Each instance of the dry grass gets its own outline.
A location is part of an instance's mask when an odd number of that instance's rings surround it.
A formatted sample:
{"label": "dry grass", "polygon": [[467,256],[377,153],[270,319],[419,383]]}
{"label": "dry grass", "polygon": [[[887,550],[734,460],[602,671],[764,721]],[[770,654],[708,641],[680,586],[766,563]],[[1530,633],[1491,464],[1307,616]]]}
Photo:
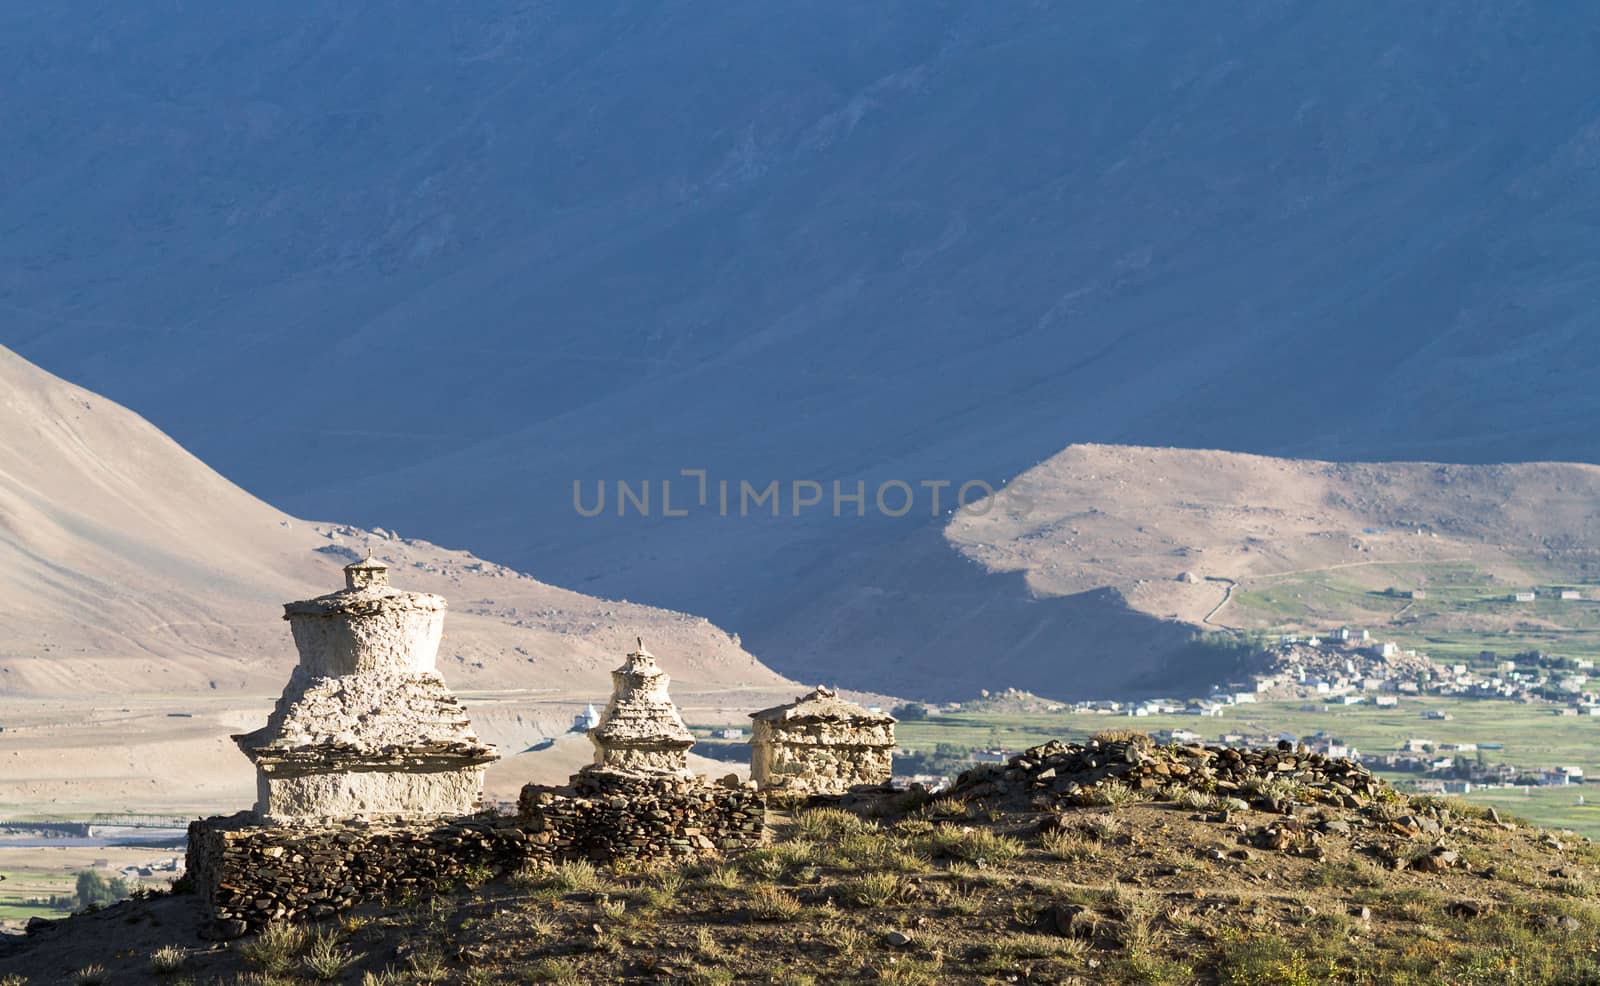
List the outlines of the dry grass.
{"label": "dry grass", "polygon": [[[1436,874],[1386,868],[1383,861],[1430,850],[1435,842],[1393,834],[1370,814],[1344,813],[1361,836],[1323,839],[1324,858],[1260,848],[1260,834],[1285,816],[1243,809],[1224,823],[1182,808],[1170,803],[1130,803],[1117,808],[996,809],[993,803],[940,808],[940,802],[871,820],[834,807],[800,812],[774,832],[770,846],[742,856],[682,865],[602,869],[582,863],[520,873],[404,908],[362,912],[317,931],[274,927],[226,952],[194,951],[173,981],[220,986],[307,986],[318,979],[362,986],[644,982],[789,984],[1010,982],[1291,984],[1600,983],[1600,953],[1592,952],[1600,911],[1592,886],[1600,869],[1600,850],[1572,837],[1558,853],[1529,828],[1509,831],[1454,812],[1446,840],[1467,865]],[[107,982],[146,981],[147,952],[132,977],[114,969]],[[1292,820],[1314,830],[1324,807]],[[897,945],[885,939],[891,928],[911,936]]]}

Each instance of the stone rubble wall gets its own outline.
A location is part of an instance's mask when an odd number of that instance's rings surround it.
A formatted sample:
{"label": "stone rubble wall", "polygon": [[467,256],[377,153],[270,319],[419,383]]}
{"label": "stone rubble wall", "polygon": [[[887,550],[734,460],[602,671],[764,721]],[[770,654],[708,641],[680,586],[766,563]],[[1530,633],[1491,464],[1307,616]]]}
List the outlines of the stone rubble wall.
{"label": "stone rubble wall", "polygon": [[894,743],[892,725],[877,724],[861,727],[829,721],[800,721],[779,725],[756,721],[752,739],[752,777],[763,789],[776,788],[799,793],[841,794],[856,786],[884,784],[892,777]]}
{"label": "stone rubble wall", "polygon": [[760,845],[765,831],[765,801],[753,792],[672,780],[609,793],[529,786],[518,815],[482,814],[446,820],[379,823],[350,822],[323,826],[261,826],[249,812],[191,822],[186,866],[218,937],[230,938],[259,930],[270,922],[326,918],[365,903],[423,894],[527,867],[584,859],[600,863],[621,859],[668,860],[739,851]]}

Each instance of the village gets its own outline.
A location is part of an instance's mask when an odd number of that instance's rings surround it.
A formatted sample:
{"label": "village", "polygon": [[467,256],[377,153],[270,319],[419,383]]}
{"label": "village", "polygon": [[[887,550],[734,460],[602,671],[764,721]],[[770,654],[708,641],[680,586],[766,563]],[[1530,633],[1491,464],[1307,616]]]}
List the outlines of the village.
{"label": "village", "polygon": [[[1505,659],[1485,650],[1474,663],[1443,663],[1391,641],[1377,642],[1369,631],[1342,627],[1323,635],[1283,635],[1249,659],[1249,670],[1214,688],[1207,697],[1186,699],[1094,700],[1058,704],[1008,691],[1013,701],[1034,700],[1033,710],[1053,714],[1144,719],[1189,716],[1203,719],[1254,714],[1262,704],[1296,702],[1301,713],[1326,713],[1364,707],[1394,711],[1414,699],[1495,700],[1543,706],[1555,717],[1600,716],[1600,690],[1591,678],[1595,662],[1526,651]],[[1471,741],[1437,742],[1423,734],[1405,737],[1393,750],[1362,750],[1330,729],[1319,728],[1304,734],[1256,729],[1203,729],[1198,723],[1193,727],[1172,726],[1147,730],[1157,742],[1183,745],[1216,742],[1231,746],[1256,746],[1288,741],[1320,755],[1349,758],[1390,776],[1416,793],[1460,795],[1486,789],[1525,789],[1581,785],[1586,777],[1581,766],[1565,763],[1518,767],[1493,759],[1506,746],[1499,736],[1486,735]],[[1436,703],[1419,704],[1417,718],[1423,722],[1449,721],[1454,716]],[[970,751],[969,762],[1000,762],[1017,751],[998,748]],[[921,706],[931,720],[958,714],[972,703]],[[938,776],[919,772],[900,775],[899,781],[938,784]]]}

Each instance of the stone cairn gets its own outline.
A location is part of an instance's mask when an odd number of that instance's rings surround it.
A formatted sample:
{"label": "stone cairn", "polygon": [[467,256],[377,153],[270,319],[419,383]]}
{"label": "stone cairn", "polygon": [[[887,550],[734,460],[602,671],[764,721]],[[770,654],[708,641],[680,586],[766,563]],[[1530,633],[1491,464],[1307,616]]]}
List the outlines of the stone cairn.
{"label": "stone cairn", "polygon": [[258,782],[256,813],[261,821],[278,824],[367,816],[402,818],[458,816],[474,811],[481,795],[484,769],[499,755],[476,737],[467,715],[434,667],[447,604],[441,596],[397,590],[389,585],[386,566],[368,559],[345,567],[346,589],[284,606],[300,660],[265,727],[233,738],[256,766]]}
{"label": "stone cairn", "polygon": [[779,789],[802,794],[840,795],[855,787],[884,785],[891,779],[895,718],[840,699],[835,691],[820,686],[791,703],[752,713],[752,779],[761,790]]}

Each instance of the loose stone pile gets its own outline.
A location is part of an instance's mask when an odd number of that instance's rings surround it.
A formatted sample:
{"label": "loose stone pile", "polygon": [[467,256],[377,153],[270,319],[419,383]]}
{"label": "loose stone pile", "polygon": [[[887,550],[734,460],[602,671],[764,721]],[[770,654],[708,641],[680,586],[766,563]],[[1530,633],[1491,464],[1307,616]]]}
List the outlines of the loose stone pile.
{"label": "loose stone pile", "polygon": [[1135,735],[1125,739],[1091,740],[1084,744],[1052,742],[1026,750],[1003,765],[985,765],[961,774],[949,795],[966,799],[1020,796],[1094,805],[1116,795],[1107,786],[1113,784],[1135,791],[1153,791],[1174,786],[1237,801],[1240,806],[1281,813],[1292,812],[1296,805],[1320,804],[1359,808],[1386,786],[1357,762],[1307,752],[1282,742],[1277,750],[1203,746],[1154,747],[1146,737]]}
{"label": "loose stone pile", "polygon": [[582,858],[604,863],[622,858],[674,859],[714,852],[734,852],[760,845],[764,833],[765,801],[760,795],[742,788],[713,787],[697,780],[643,777],[632,779],[610,778],[602,787],[585,784],[581,773],[572,787],[560,788],[527,785],[518,804],[524,829],[540,838],[548,837],[550,850],[557,859]]}
{"label": "loose stone pile", "polygon": [[531,866],[546,866],[573,860],[672,859],[754,848],[764,839],[765,802],[754,792],[663,780],[639,780],[635,786],[592,797],[576,789],[525,788],[519,815],[478,815],[438,822],[352,822],[316,827],[259,826],[249,812],[191,823],[186,865],[212,921],[211,934],[221,938],[237,937],[274,921],[325,918],[364,903],[423,894]]}
{"label": "loose stone pile", "polygon": [[885,784],[891,778],[895,719],[841,699],[831,690],[820,686],[791,703],[752,713],[752,779],[762,790],[777,789],[810,794],[842,794],[857,786]]}
{"label": "loose stone pile", "polygon": [[189,826],[187,869],[212,920],[211,936],[227,939],[259,929],[271,921],[327,917],[363,903],[431,891],[461,883],[474,874],[486,875],[556,858],[553,833],[527,833],[515,818],[471,817],[438,822],[344,823],[312,828],[267,827],[256,825],[250,812],[198,821]]}

